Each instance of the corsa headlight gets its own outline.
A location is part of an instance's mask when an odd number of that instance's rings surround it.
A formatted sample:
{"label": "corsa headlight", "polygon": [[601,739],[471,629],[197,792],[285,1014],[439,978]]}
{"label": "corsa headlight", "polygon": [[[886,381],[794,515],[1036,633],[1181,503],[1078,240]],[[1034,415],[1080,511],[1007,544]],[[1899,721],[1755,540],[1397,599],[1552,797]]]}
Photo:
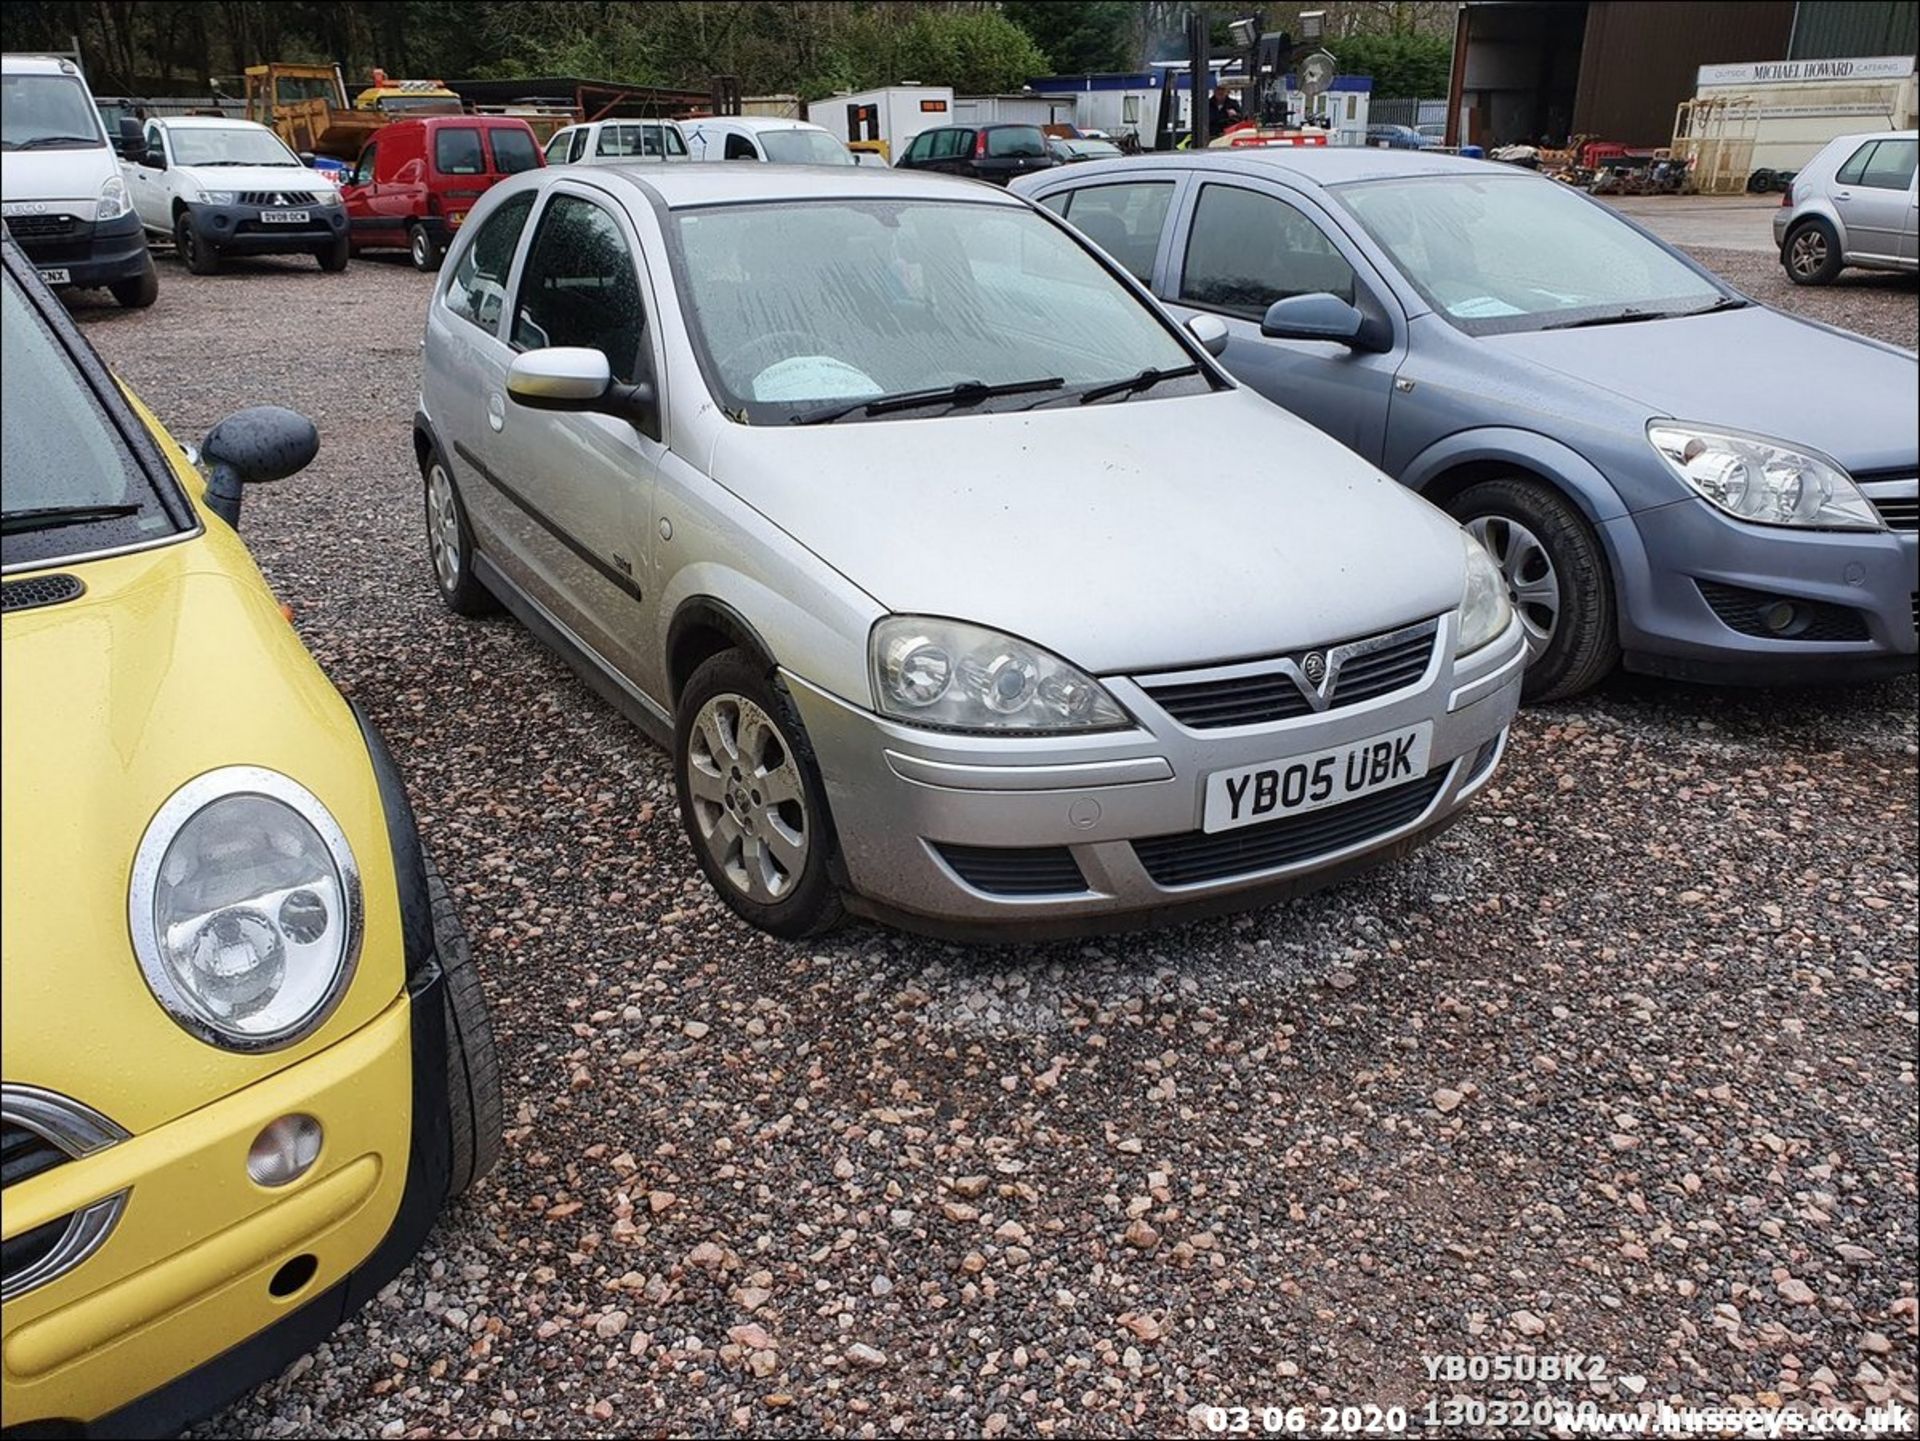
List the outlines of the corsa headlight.
{"label": "corsa headlight", "polygon": [[1804,449],[1762,437],[1671,422],[1653,422],[1647,428],[1648,439],[1671,470],[1706,499],[1737,518],[1755,523],[1833,529],[1883,530],[1877,513],[1844,470],[1831,461]]}
{"label": "corsa headlight", "polygon": [[128,193],[123,179],[116,175],[110,177],[102,186],[96,203],[95,222],[101,223],[121,218],[131,209]]}
{"label": "corsa headlight", "polygon": [[255,767],[230,767],[204,774],[174,792],[150,822],[136,854],[129,897],[129,916],[136,957],[155,997],[174,1020],[204,1041],[229,1049],[259,1051],[289,1046],[319,1027],[343,994],[358,958],[362,923],[359,873],[344,833],[322,804],[303,787],[278,773]]}
{"label": "corsa headlight", "polygon": [[1475,537],[1463,530],[1461,536],[1464,544],[1466,575],[1465,589],[1460,608],[1460,626],[1456,654],[1465,655],[1490,643],[1506,631],[1513,614],[1506,581],[1498,565]]}
{"label": "corsa headlight", "polygon": [[960,621],[897,615],[878,622],[870,638],[870,661],[877,708],[885,715],[917,725],[953,730],[1042,734],[1123,728],[1131,724],[1129,717],[1098,682],[1051,653],[1005,634]]}

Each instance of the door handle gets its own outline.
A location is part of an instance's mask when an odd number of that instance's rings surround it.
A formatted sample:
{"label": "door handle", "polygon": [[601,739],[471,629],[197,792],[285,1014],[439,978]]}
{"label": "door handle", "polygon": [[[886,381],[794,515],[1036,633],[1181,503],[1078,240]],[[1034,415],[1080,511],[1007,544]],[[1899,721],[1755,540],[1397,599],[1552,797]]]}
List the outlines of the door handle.
{"label": "door handle", "polygon": [[489,396],[487,406],[487,417],[490,428],[496,432],[502,431],[504,425],[505,405],[503,397],[497,392]]}
{"label": "door handle", "polygon": [[1837,200],[1850,200],[1852,197],[1850,191],[1834,191],[1833,198]]}

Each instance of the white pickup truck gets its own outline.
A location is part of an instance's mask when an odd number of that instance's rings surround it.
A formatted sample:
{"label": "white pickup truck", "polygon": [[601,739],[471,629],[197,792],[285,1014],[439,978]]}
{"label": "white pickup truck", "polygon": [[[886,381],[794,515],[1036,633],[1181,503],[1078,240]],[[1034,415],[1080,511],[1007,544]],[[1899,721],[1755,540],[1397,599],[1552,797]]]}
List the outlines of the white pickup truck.
{"label": "white pickup truck", "polygon": [[214,274],[225,255],[312,254],[327,271],[344,271],[350,259],[348,222],[338,189],[326,176],[310,168],[271,131],[258,123],[214,117],[161,117],[146,121],[143,148],[121,162],[132,204],[147,233],[171,237],[188,269],[195,274]]}

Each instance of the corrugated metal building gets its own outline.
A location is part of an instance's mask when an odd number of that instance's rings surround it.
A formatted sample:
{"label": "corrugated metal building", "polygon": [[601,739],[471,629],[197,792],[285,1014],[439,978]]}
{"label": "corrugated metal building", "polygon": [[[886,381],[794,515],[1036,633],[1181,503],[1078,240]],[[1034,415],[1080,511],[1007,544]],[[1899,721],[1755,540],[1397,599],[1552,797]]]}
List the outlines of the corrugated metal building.
{"label": "corrugated metal building", "polygon": [[1911,0],[1671,0],[1657,4],[1626,0],[1465,0],[1457,16],[1449,121],[1449,143],[1503,144],[1517,142],[1563,143],[1572,135],[1594,136],[1639,147],[1665,145],[1673,133],[1676,106],[1693,95],[1700,65],[1799,58],[1913,53],[1917,10]]}

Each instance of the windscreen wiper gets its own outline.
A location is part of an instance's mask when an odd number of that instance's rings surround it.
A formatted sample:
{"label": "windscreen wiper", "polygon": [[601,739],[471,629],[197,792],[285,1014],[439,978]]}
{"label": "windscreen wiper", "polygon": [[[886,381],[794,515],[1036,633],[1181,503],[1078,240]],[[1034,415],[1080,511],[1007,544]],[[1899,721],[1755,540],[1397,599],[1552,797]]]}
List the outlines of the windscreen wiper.
{"label": "windscreen wiper", "polygon": [[139,513],[141,506],[134,504],[51,506],[10,510],[0,514],[0,534],[9,535],[58,528],[66,526],[127,517]]}
{"label": "windscreen wiper", "polygon": [[7,146],[8,149],[23,150],[58,145],[76,145],[91,146],[101,143],[94,137],[71,135],[43,135],[12,143]]}
{"label": "windscreen wiper", "polygon": [[1681,312],[1654,310],[1643,310],[1629,307],[1620,312],[1553,323],[1542,326],[1540,330],[1560,330],[1629,323],[1670,318],[1691,312]]}
{"label": "windscreen wiper", "polygon": [[992,385],[976,380],[960,382],[954,385],[873,397],[792,416],[791,424],[829,423],[856,413],[872,416],[943,403],[958,407],[977,405],[991,398],[1060,389],[1066,384],[1063,377],[1057,376]]}
{"label": "windscreen wiper", "polygon": [[1676,313],[1683,318],[1708,314],[1735,308],[1744,308],[1753,303],[1742,297],[1734,296],[1723,296],[1700,308]]}
{"label": "windscreen wiper", "polygon": [[1130,395],[1148,390],[1164,381],[1201,374],[1198,364],[1190,364],[1162,369],[1148,368],[1128,378],[1096,386],[1081,393],[1078,398],[1081,404],[1088,404],[1116,395]]}

